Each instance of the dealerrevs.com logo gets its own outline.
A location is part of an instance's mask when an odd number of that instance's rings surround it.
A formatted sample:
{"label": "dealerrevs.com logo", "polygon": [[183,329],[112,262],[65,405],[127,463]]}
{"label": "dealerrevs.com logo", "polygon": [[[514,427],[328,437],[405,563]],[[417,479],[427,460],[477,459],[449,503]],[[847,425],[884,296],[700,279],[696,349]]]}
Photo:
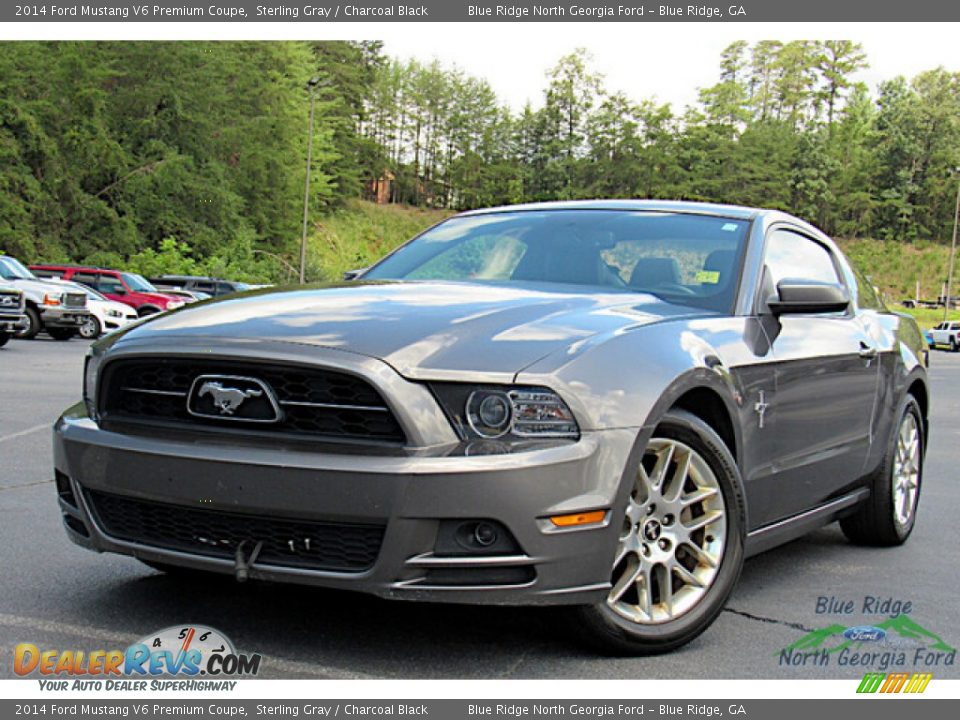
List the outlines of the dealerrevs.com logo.
{"label": "dealerrevs.com logo", "polygon": [[77,689],[82,690],[205,690],[232,689],[236,682],[223,678],[252,677],[258,674],[262,658],[260,654],[241,654],[236,651],[232,642],[220,631],[202,625],[183,625],[170,627],[147,636],[124,649],[94,650],[69,649],[65,650],[43,649],[32,643],[19,643],[14,650],[14,671],[19,676],[40,675],[42,689],[53,690]]}

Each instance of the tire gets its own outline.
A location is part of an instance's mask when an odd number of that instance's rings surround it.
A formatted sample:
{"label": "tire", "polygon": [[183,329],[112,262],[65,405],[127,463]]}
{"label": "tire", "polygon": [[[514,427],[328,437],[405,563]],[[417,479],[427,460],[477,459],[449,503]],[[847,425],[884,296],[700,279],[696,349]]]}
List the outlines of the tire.
{"label": "tire", "polygon": [[160,312],[160,309],[150,306],[143,306],[137,310],[137,313],[140,318],[151,316],[156,314]]}
{"label": "tire", "polygon": [[[669,652],[695,639],[717,618],[737,582],[744,561],[743,548],[746,524],[743,490],[735,460],[719,436],[705,422],[685,411],[671,411],[665,415],[647,446],[642,460],[630,475],[634,485],[625,509],[619,511],[622,525],[618,547],[613,560],[609,597],[596,605],[571,608],[575,628],[583,641],[605,653],[621,655],[649,655]],[[683,539],[687,527],[719,512],[723,515],[690,534],[690,542]],[[655,487],[659,467],[666,466],[668,479],[658,486],[664,496],[651,489],[644,497],[641,486]],[[710,488],[712,496],[690,503],[686,509],[673,513],[681,502]],[[669,564],[682,565],[688,575],[703,585],[702,589],[685,581]],[[645,600],[641,588],[650,588]],[[669,600],[663,592],[669,586]],[[674,499],[677,486],[682,488]],[[699,556],[690,551],[697,547]]]}
{"label": "tire", "polygon": [[[841,520],[841,528],[848,539],[857,544],[881,547],[901,545],[908,539],[915,525],[922,480],[925,443],[922,414],[915,398],[908,394],[901,403],[897,423],[891,435],[883,461],[868,483],[872,494],[858,509],[855,514]],[[909,438],[905,443],[911,459],[909,473],[901,458],[900,440],[906,429],[907,439],[915,430],[915,444],[911,444]],[[896,492],[901,483],[906,485],[900,492]]]}
{"label": "tire", "polygon": [[4,332],[0,332],[0,348],[7,344],[11,337],[9,333]]}
{"label": "tire", "polygon": [[25,313],[28,323],[26,327],[17,334],[17,337],[21,339],[33,339],[43,328],[43,323],[39,311],[29,306],[25,308]]}
{"label": "tire", "polygon": [[48,328],[47,331],[51,338],[57,341],[67,341],[74,337],[77,333],[76,328],[70,328],[59,327],[55,328]]}
{"label": "tire", "polygon": [[958,352],[959,349],[960,351],[960,345],[959,347],[957,341],[956,337],[951,337],[950,342],[950,348],[952,352]]}
{"label": "tire", "polygon": [[91,314],[87,322],[80,326],[77,331],[80,337],[87,339],[97,339],[102,333],[102,325],[97,317]]}

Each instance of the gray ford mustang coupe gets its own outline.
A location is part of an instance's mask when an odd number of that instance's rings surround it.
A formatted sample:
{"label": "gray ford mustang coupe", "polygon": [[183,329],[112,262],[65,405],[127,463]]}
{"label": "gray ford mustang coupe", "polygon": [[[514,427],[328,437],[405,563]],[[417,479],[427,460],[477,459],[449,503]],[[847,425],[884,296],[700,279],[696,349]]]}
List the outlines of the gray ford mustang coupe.
{"label": "gray ford mustang coupe", "polygon": [[407,600],[568,606],[570,629],[611,652],[665,652],[693,639],[714,620],[734,587],[745,558],[837,520],[852,542],[898,546],[914,529],[928,426],[927,350],[914,320],[888,311],[875,291],[820,230],[781,212],[693,203],[605,201],[540,204],[467,212],[441,223],[340,285],[255,292],[189,306],[112,334],[94,345],[85,363],[84,402],[68,409],[55,426],[56,489],[69,539],[93,550],[131,555],[163,571],[205,571],[347,589]]}

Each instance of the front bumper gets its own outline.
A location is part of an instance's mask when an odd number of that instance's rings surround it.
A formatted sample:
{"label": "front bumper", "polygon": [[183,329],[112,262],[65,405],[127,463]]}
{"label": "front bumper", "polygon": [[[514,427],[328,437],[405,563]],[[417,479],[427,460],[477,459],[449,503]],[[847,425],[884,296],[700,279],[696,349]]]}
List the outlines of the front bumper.
{"label": "front bumper", "polygon": [[[372,523],[384,526],[383,541],[373,565],[361,572],[340,572],[253,562],[250,577],[356,590],[391,598],[454,602],[508,604],[578,604],[600,602],[609,587],[610,566],[620,530],[617,511],[623,470],[637,437],[637,428],[584,433],[581,440],[514,454],[470,456],[437,450],[430,453],[363,454],[297,447],[272,447],[228,444],[223,440],[174,439],[109,432],[97,426],[79,403],[64,414],[54,428],[54,452],[64,523],[71,540],[93,550],[131,555],[146,560],[234,574],[238,563],[229,557],[212,557],[110,537],[95,513],[90,494],[104,493],[145,502],[278,518],[336,523]],[[496,520],[514,536],[518,549],[507,554],[450,555],[438,551],[438,531],[445,520]],[[554,515],[613,508],[599,524],[570,529],[559,529],[545,518]],[[508,580],[490,581],[496,569],[513,568]]]}
{"label": "front bumper", "polygon": [[28,321],[25,315],[17,313],[0,313],[0,332],[4,332],[12,334],[17,332],[27,327]]}
{"label": "front bumper", "polygon": [[55,307],[45,306],[41,310],[42,321],[44,326],[48,328],[76,328],[84,324],[90,316],[90,312],[87,309],[77,308]]}

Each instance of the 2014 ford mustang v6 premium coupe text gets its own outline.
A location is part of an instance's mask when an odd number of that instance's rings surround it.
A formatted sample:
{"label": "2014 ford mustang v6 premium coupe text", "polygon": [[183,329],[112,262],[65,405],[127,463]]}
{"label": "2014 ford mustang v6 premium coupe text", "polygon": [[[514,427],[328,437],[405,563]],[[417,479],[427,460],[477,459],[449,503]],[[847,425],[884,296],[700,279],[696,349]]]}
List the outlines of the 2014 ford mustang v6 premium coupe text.
{"label": "2014 ford mustang v6 premium coupe text", "polygon": [[905,542],[915,523],[928,425],[927,349],[914,320],[891,312],[824,233],[781,212],[702,204],[641,201],[548,203],[469,212],[441,223],[340,285],[254,292],[190,306],[119,331],[93,345],[85,364],[84,401],[66,411],[55,427],[56,487],[67,533],[74,542],[94,550],[129,554],[162,571],[201,570],[355,590],[409,600],[569,606],[569,629],[613,652],[660,653],[692,640],[714,620],[736,583],[745,558],[838,519],[851,541],[891,546]]}

